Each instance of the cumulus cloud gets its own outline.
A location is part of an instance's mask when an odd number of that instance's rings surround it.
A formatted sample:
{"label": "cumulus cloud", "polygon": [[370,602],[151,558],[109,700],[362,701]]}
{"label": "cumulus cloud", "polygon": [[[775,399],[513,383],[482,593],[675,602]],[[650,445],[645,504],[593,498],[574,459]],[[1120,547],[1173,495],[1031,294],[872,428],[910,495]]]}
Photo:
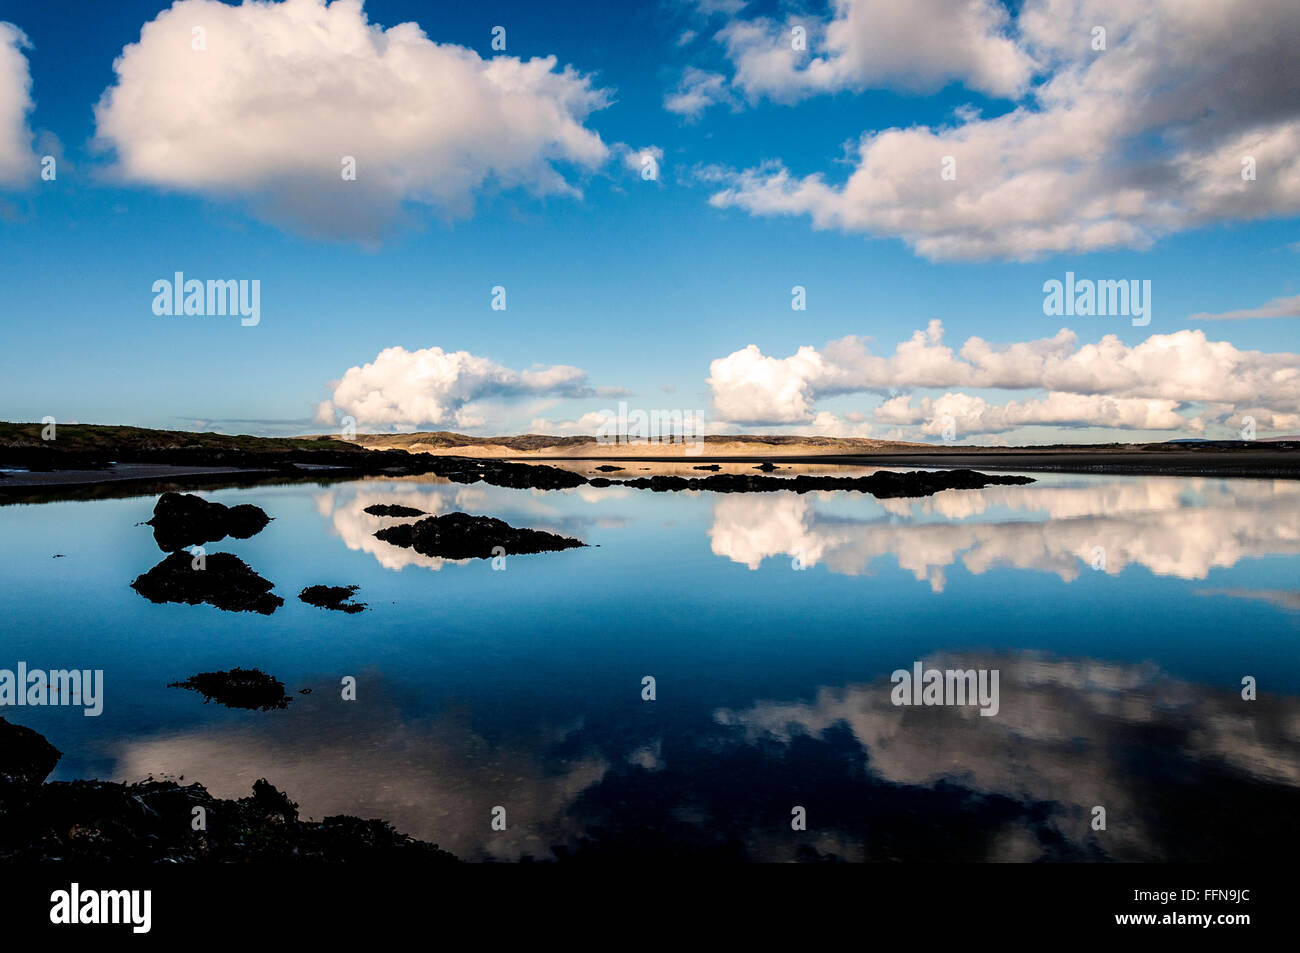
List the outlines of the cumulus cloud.
{"label": "cumulus cloud", "polygon": [[[988,119],[961,109],[953,126],[894,128],[864,135],[857,146],[853,172],[839,185],[818,174],[795,176],[777,161],[734,172],[710,202],[760,215],[808,215],[814,226],[901,239],[929,259],[1033,259],[1047,254],[1150,245],[1165,234],[1206,224],[1300,213],[1300,72],[1294,68],[1294,38],[1300,34],[1300,7],[1290,0],[1207,2],[1164,0],[1137,6],[1124,0],[1028,0],[1014,24],[1014,41],[993,30],[988,41],[1014,45],[982,60],[986,69],[961,60],[969,87],[1015,96],[1016,108]],[[778,98],[841,88],[846,58],[821,55],[796,68],[786,43],[778,50],[766,25],[739,21],[724,31],[736,68],[734,84]],[[860,21],[866,42],[873,42],[875,20],[852,15],[871,6],[863,0],[841,0],[824,42]],[[1092,29],[1105,25],[1106,50],[1092,49]],[[927,21],[942,34],[958,26],[940,16]],[[1033,80],[1024,95],[1014,94],[1033,62]],[[954,161],[955,179],[940,178],[946,158]],[[900,85],[884,75],[871,84]],[[900,42],[898,55],[910,55],[912,46]]]}
{"label": "cumulus cloud", "polygon": [[1257,308],[1232,310],[1219,313],[1197,313],[1188,318],[1192,321],[1228,321],[1273,318],[1289,318],[1300,317],[1300,295],[1276,298]]}
{"label": "cumulus cloud", "polygon": [[[998,96],[1018,96],[1031,79],[1035,64],[1027,51],[1008,35],[1010,20],[1003,5],[995,0],[913,0],[904,4],[886,0],[834,0],[829,20],[795,14],[780,22],[767,18],[732,21],[717,34],[735,68],[733,83],[752,101],[763,97],[789,103],[812,94],[884,85],[931,91],[951,80],[961,80],[972,88]],[[796,29],[801,27],[806,41],[801,47],[796,42]]]}
{"label": "cumulus cloud", "polygon": [[[403,206],[422,205],[449,216],[469,213],[476,195],[488,186],[525,188],[537,194],[579,194],[563,172],[566,167],[592,168],[608,159],[608,147],[584,123],[589,114],[608,105],[608,93],[568,66],[559,71],[555,57],[524,60],[504,54],[485,59],[471,49],[432,41],[414,22],[386,29],[368,22],[360,0],[253,0],[237,7],[210,0],[180,0],[143,27],[139,41],[126,47],[114,65],[116,79],[95,108],[98,141],[116,152],[116,170],[124,180],[206,195],[245,199],[256,213],[306,233],[365,240],[376,239],[401,218]],[[344,179],[345,157],[355,159],[355,179]]]}
{"label": "cumulus cloud", "polygon": [[34,174],[36,158],[32,148],[33,134],[28,121],[28,116],[34,105],[31,95],[32,84],[28,62],[23,50],[30,45],[25,34],[14,25],[6,22],[0,22],[0,185],[20,184]]}
{"label": "cumulus cloud", "polygon": [[[865,341],[853,335],[827,344],[821,351],[806,345],[787,358],[770,357],[753,344],[711,362],[709,381],[717,416],[732,422],[760,424],[808,424],[817,419],[819,399],[846,394],[871,392],[887,397],[872,414],[879,424],[923,425],[921,432],[939,434],[943,418],[950,416],[963,434],[996,433],[1031,425],[1088,426],[1136,430],[1197,430],[1249,413],[1270,429],[1286,429],[1300,423],[1300,354],[1241,351],[1228,341],[1210,341],[1200,329],[1153,336],[1131,347],[1112,334],[1095,343],[1079,343],[1076,333],[1064,328],[1053,337],[998,346],[972,336],[956,351],[944,344],[942,323],[933,321],[886,356],[873,354]],[[1046,391],[1045,396],[996,405],[981,396],[957,392],[913,401],[908,391],[947,388]],[[1200,404],[1200,414],[1190,418],[1178,412]]]}
{"label": "cumulus cloud", "polygon": [[318,405],[317,420],[332,426],[340,415],[353,417],[360,427],[380,426],[409,427],[453,425],[468,428],[484,425],[475,404],[482,400],[545,396],[586,397],[594,395],[584,371],[568,365],[537,365],[519,372],[465,351],[446,352],[439,347],[410,351],[398,346],[382,350],[372,362],[348,369],[333,387],[332,397]]}

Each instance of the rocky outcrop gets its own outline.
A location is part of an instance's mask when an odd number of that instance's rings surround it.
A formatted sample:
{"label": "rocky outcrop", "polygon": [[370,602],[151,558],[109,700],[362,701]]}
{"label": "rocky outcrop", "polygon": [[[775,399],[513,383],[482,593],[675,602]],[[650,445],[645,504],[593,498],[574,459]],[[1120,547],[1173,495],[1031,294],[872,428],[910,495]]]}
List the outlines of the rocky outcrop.
{"label": "rocky outcrop", "polygon": [[546,552],[586,546],[582,541],[538,530],[513,527],[501,520],[457,512],[382,529],[374,534],[377,538],[401,547],[408,547],[423,555],[450,559],[487,558],[495,556]]}
{"label": "rocky outcrop", "polygon": [[621,485],[661,492],[687,490],[707,490],[717,492],[766,492],[782,490],[800,493],[829,490],[847,490],[869,493],[880,498],[928,496],[946,489],[976,489],[991,485],[1020,485],[1034,482],[1033,478],[1010,475],[990,475],[967,469],[898,472],[880,471],[863,477],[845,477],[800,475],[790,478],[784,478],[750,474],[720,474],[699,478],[668,476],[645,477],[620,481],[608,481],[608,485]]}
{"label": "rocky outcrop", "polygon": [[249,504],[241,504],[231,507],[208,501],[196,495],[167,492],[160,497],[155,506],[153,517],[146,524],[152,526],[156,543],[163,552],[174,552],[190,546],[219,541],[229,536],[239,539],[246,539],[260,532],[268,523],[270,518],[259,507]]}
{"label": "rocky outcrop", "polygon": [[425,515],[425,511],[416,508],[398,504],[374,504],[363,508],[365,513],[376,516],[389,517],[411,517]]}
{"label": "rocky outcrop", "polygon": [[38,733],[26,727],[13,724],[0,716],[0,810],[6,810],[27,802],[41,786],[60,758],[62,753]]}
{"label": "rocky outcrop", "polygon": [[[131,785],[91,780],[42,783],[61,755],[38,732],[0,720],[0,786],[17,777],[19,787],[9,787],[10,798],[0,801],[0,863],[45,861],[173,863],[302,862],[375,862],[425,865],[457,862],[453,854],[402,834],[384,821],[337,815],[313,823],[300,820],[298,805],[264,778],[254,782],[251,795],[234,801],[214,797],[201,785],[149,780]],[[207,829],[194,831],[195,808],[202,808]]]}
{"label": "rocky outcrop", "polygon": [[169,687],[177,687],[195,691],[204,696],[205,702],[214,701],[227,707],[265,711],[286,708],[292,699],[286,693],[284,684],[268,674],[257,669],[234,668],[228,671],[199,673],[182,682],[170,683]]}
{"label": "rocky outcrop", "polygon": [[424,472],[429,472],[458,483],[473,483],[481,481],[494,485],[513,488],[560,489],[572,488],[585,485],[589,482],[585,477],[571,471],[545,465],[522,464],[491,460],[480,460],[428,456],[423,464]]}
{"label": "rocky outcrop", "polygon": [[299,599],[308,604],[322,608],[353,614],[365,611],[368,605],[362,603],[352,603],[347,601],[360,589],[357,585],[343,586],[314,585],[305,588],[299,592]]}
{"label": "rocky outcrop", "polygon": [[134,580],[130,586],[153,603],[177,602],[195,605],[205,603],[227,611],[250,611],[268,615],[283,605],[283,599],[270,591],[275,585],[259,575],[236,556],[222,552],[194,558],[189,553],[172,553],[151,569]]}

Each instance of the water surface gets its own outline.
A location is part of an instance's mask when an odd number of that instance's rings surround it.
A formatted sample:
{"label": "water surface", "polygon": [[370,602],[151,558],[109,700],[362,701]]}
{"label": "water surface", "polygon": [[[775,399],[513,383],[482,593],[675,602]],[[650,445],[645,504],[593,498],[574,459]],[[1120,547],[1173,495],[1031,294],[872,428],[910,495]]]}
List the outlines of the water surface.
{"label": "water surface", "polygon": [[[104,669],[105,713],[96,719],[69,708],[3,709],[0,714],[43,733],[65,753],[54,778],[185,778],[223,797],[244,797],[255,779],[266,776],[316,818],[337,813],[379,817],[469,859],[642,856],[768,859],[1252,859],[1297,846],[1300,799],[1300,482],[1036,474],[1033,485],[944,492],[922,500],[877,500],[861,493],[659,493],[616,487],[536,492],[415,478],[218,490],[203,495],[226,504],[256,503],[275,519],[255,538],[208,544],[208,552],[233,552],[273,583],[286,604],[270,616],[145,601],[128,584],[162,558],[146,525],[157,497],[0,506],[0,667]],[[375,530],[402,520],[363,513],[377,502],[486,515],[586,540],[588,548],[488,561],[442,562],[374,539]],[[889,673],[919,661],[937,666],[1000,671],[1000,713],[983,718],[971,707],[895,707]],[[232,711],[168,683],[233,666],[262,668],[284,682],[293,700],[285,711]],[[311,584],[356,585],[368,611],[348,616],[299,603],[297,591]],[[340,679],[357,677],[357,701],[340,699]],[[1258,679],[1258,700],[1241,699],[1243,677]],[[791,830],[793,807],[807,810],[807,831]],[[656,679],[656,700],[641,699],[645,675]],[[507,830],[490,827],[496,806],[506,808]],[[1091,826],[1094,807],[1106,807],[1106,831]]]}

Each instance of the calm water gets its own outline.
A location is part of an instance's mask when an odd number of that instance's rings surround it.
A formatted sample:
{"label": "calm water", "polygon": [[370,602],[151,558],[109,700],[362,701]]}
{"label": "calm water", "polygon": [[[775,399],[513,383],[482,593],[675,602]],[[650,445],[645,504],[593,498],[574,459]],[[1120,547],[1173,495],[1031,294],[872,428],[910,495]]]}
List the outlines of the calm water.
{"label": "calm water", "polygon": [[[275,520],[255,538],[208,544],[208,552],[233,552],[273,583],[287,603],[271,616],[145,601],[128,584],[162,558],[146,526],[156,497],[0,506],[0,667],[104,669],[106,710],[98,719],[60,708],[0,710],[43,733],[64,752],[55,779],[180,777],[239,798],[262,776],[290,794],[308,817],[345,813],[379,817],[469,859],[559,855],[885,859],[1212,859],[1261,857],[1300,846],[1300,482],[1043,475],[1033,485],[946,492],[925,500],[877,500],[861,494],[650,493],[617,487],[538,492],[410,479],[210,491],[208,499],[261,505]],[[459,510],[583,538],[589,549],[508,558],[504,572],[485,561],[442,562],[375,540],[374,530],[394,522],[361,512],[374,502],[400,502],[434,513]],[[894,707],[889,674],[914,664],[999,670],[1000,713],[982,718],[970,707]],[[284,712],[232,711],[167,683],[233,666],[258,667],[283,680],[294,700]],[[296,592],[314,583],[358,585],[370,611],[348,616],[299,603]],[[340,700],[342,676],[358,677],[358,700]],[[1241,700],[1241,679],[1258,679],[1259,701]],[[807,809],[808,831],[791,830],[792,807]],[[490,829],[493,807],[506,807],[508,830]],[[644,675],[657,679],[657,700],[641,700]],[[1107,809],[1106,831],[1089,826],[1095,805]]]}

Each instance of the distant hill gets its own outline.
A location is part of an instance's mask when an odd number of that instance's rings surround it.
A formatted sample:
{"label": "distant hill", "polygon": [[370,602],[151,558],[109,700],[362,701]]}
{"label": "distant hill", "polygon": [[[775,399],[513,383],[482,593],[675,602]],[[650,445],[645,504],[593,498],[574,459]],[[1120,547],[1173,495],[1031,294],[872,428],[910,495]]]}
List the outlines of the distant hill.
{"label": "distant hill", "polygon": [[0,448],[42,448],[59,452],[101,454],[125,451],[148,451],[190,449],[237,451],[312,450],[326,448],[334,450],[355,450],[357,445],[342,441],[332,436],[277,438],[184,431],[161,430],[126,426],[87,424],[57,424],[53,441],[42,440],[43,424],[0,422]]}
{"label": "distant hill", "polygon": [[872,439],[792,435],[712,435],[704,437],[701,445],[663,442],[601,443],[592,435],[560,436],[535,434],[477,437],[445,431],[405,433],[361,434],[348,441],[333,433],[279,438],[87,424],[58,424],[54,441],[42,441],[42,423],[0,422],[0,449],[9,459],[75,455],[98,459],[146,459],[177,450],[205,459],[249,453],[273,456],[292,452],[359,453],[368,450],[399,449],[414,453],[476,457],[538,458],[661,457],[762,457],[878,454],[925,455],[1081,452],[1223,453],[1262,448],[1261,443],[1273,451],[1300,450],[1300,438],[1288,437],[1252,441],[1174,440],[1159,443],[1061,444],[1016,447],[886,441]]}

